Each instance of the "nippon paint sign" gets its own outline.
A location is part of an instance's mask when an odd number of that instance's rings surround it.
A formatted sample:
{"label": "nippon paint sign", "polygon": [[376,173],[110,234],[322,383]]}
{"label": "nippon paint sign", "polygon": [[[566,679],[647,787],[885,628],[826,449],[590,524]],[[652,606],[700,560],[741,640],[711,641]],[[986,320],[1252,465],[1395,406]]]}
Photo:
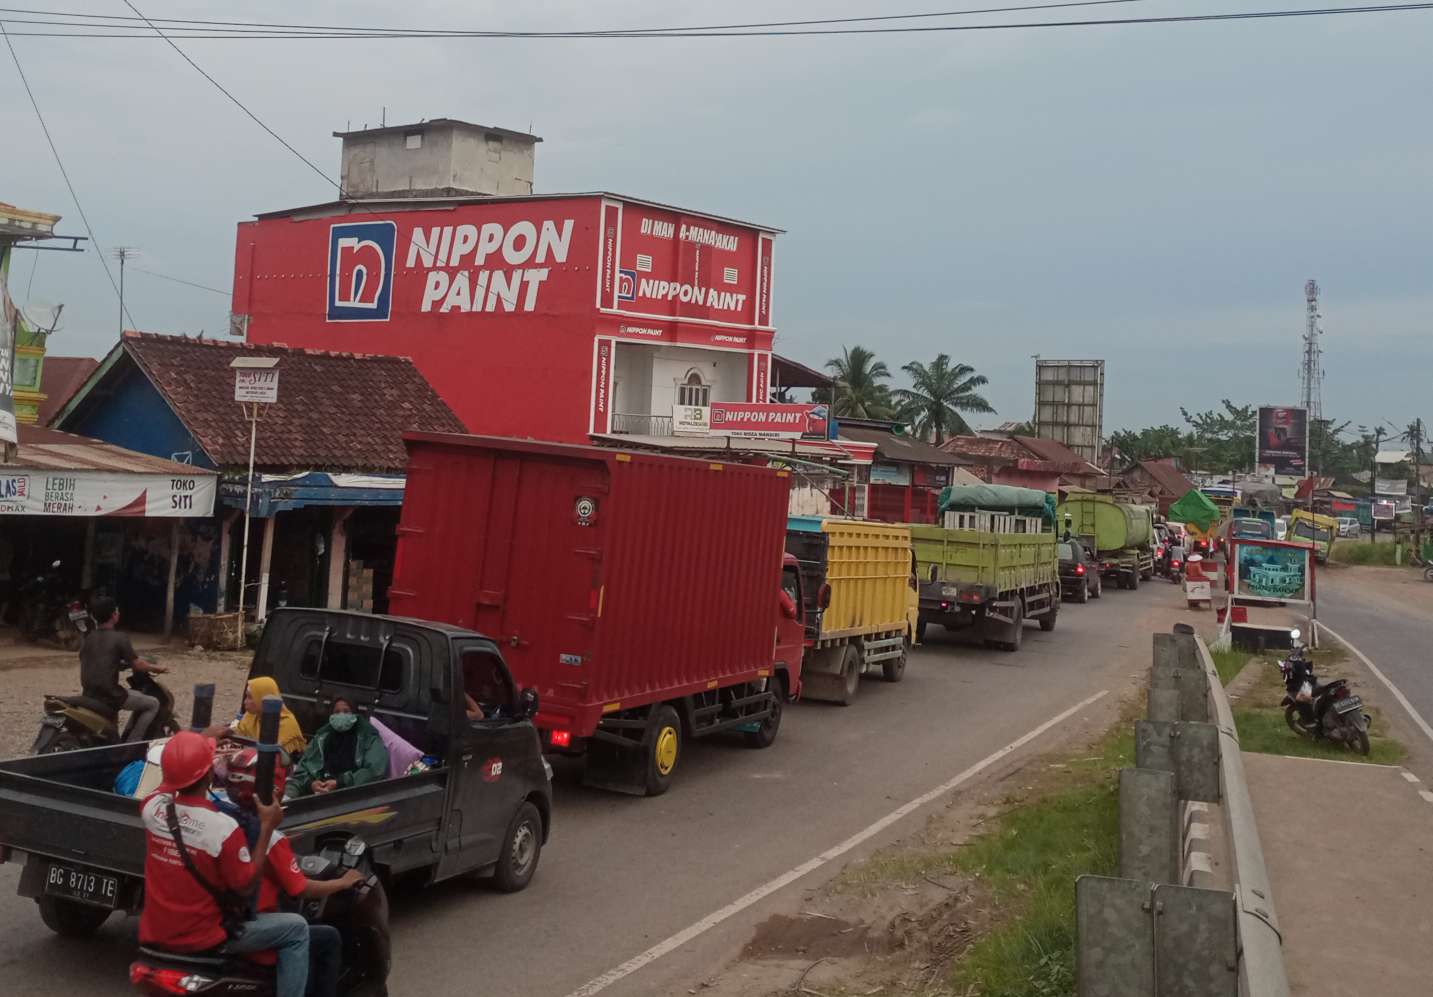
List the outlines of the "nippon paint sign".
{"label": "nippon paint sign", "polygon": [[710,435],[756,438],[798,439],[803,438],[826,439],[829,432],[828,408],[824,405],[713,402],[710,408]]}
{"label": "nippon paint sign", "polygon": [[599,307],[624,314],[692,320],[750,327],[769,327],[773,239],[771,232],[644,205],[604,202],[602,210],[602,273],[598,297]]}

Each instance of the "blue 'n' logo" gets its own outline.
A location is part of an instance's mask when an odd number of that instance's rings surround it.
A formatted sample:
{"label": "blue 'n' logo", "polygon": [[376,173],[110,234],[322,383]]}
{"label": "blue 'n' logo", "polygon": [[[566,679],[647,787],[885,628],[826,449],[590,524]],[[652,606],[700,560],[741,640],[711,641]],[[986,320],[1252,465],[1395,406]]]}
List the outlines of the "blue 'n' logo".
{"label": "blue 'n' logo", "polygon": [[327,320],[332,321],[387,321],[390,316],[396,241],[396,224],[392,221],[333,224],[330,230],[327,293]]}

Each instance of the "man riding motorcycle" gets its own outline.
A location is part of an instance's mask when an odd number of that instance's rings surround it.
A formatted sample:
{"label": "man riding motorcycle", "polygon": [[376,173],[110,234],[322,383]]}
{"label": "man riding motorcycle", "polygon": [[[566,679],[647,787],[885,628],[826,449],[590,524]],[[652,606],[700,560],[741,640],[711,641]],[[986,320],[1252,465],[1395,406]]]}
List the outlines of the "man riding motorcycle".
{"label": "man riding motorcycle", "polygon": [[141,815],[146,834],[145,891],[140,923],[140,942],[147,947],[180,953],[216,951],[226,955],[274,950],[277,954],[277,997],[303,997],[308,976],[309,934],[307,922],[298,913],[250,913],[247,896],[261,881],[275,831],[284,814],[279,804],[254,801],[259,827],[252,851],[240,825],[209,800],[215,742],[195,732],[181,732],[169,740],[161,754],[162,785],[142,804]]}
{"label": "man riding motorcycle", "polygon": [[92,601],[91,612],[97,628],[86,636],[79,652],[82,695],[109,706],[117,713],[122,709],[130,710],[134,715],[127,741],[145,741],[152,722],[159,712],[161,704],[155,697],[133,690],[127,690],[119,685],[119,674],[127,669],[163,675],[168,669],[139,657],[135,651],[129,637],[116,629],[120,615],[115,599],[101,595]]}
{"label": "man riding motorcycle", "polygon": [[[289,842],[282,832],[275,830],[271,836],[267,860],[260,883],[256,910],[261,914],[279,911],[284,901],[326,897],[358,885],[365,876],[354,868],[336,879],[324,881],[310,879],[303,874]],[[259,753],[254,747],[245,747],[230,756],[225,765],[224,784],[241,826],[252,844],[256,844],[260,826],[256,788]],[[309,924],[309,955],[308,994],[312,997],[335,997],[343,942],[339,931],[328,924]],[[275,765],[274,800],[282,799],[287,773],[282,765]],[[272,959],[266,954],[254,958],[255,962],[271,964]]]}

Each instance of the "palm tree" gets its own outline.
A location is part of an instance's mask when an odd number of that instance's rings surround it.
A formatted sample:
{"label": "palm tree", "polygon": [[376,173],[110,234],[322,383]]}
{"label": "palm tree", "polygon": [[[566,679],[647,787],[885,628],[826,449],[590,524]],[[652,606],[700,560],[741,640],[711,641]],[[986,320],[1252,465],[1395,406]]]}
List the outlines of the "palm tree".
{"label": "palm tree", "polygon": [[843,356],[828,360],[825,366],[835,374],[835,385],[833,409],[835,415],[857,418],[883,418],[889,416],[892,408],[889,387],[878,382],[891,377],[885,362],[876,360],[872,352],[860,346],[843,347]]}
{"label": "palm tree", "polygon": [[942,353],[929,366],[919,362],[908,363],[901,368],[912,378],[911,389],[897,389],[892,393],[900,405],[900,417],[910,421],[919,436],[933,439],[937,446],[943,443],[947,434],[957,435],[970,432],[970,427],[960,413],[965,412],[993,413],[995,409],[976,391],[988,383],[986,376],[977,374],[972,366],[961,363],[952,364],[949,355]]}

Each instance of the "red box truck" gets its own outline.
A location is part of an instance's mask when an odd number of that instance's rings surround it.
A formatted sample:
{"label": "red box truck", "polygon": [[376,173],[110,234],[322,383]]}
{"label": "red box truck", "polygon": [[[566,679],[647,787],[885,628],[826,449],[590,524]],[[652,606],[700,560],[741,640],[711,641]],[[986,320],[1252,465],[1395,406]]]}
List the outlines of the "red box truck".
{"label": "red box truck", "polygon": [[799,693],[802,625],[788,589],[784,549],[789,482],[788,471],[599,448],[449,434],[408,434],[409,467],[390,602],[391,612],[473,628],[497,641],[516,680],[540,693],[537,723],[549,751],[586,754],[588,783],[652,796],[667,790],[687,739],[733,730],[757,747],[768,746],[777,735],[784,702]]}

